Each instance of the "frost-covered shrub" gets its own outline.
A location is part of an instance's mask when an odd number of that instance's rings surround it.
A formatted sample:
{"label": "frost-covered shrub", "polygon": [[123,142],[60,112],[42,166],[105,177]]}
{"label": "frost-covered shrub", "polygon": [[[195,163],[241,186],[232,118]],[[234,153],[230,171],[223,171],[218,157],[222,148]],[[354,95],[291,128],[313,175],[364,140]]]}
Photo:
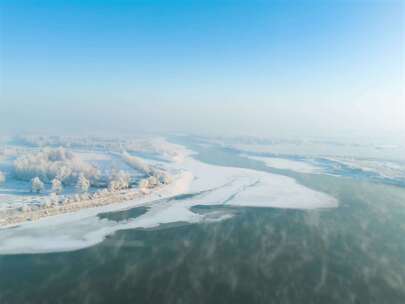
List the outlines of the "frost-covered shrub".
{"label": "frost-covered shrub", "polygon": [[110,179],[108,187],[110,191],[115,191],[123,189],[129,188],[130,176],[127,172],[121,170],[117,172],[113,172]]}
{"label": "frost-covered shrub", "polygon": [[153,188],[159,185],[165,184],[169,184],[172,181],[170,176],[163,172],[156,171],[155,173],[156,175],[149,176],[148,178],[143,179],[139,181],[138,186],[141,189]]}
{"label": "frost-covered shrub", "polygon": [[143,179],[139,181],[138,187],[142,190],[142,189],[153,188],[159,184],[159,183],[158,179],[154,176],[150,176],[149,178]]}
{"label": "frost-covered shrub", "polygon": [[153,187],[154,187],[159,184],[158,178],[157,178],[154,176],[150,176],[148,179],[148,186],[152,188]]}
{"label": "frost-covered shrub", "polygon": [[80,174],[82,174],[89,179],[98,179],[100,174],[97,168],[83,161],[72,153],[62,148],[54,149],[46,148],[36,153],[29,153],[17,158],[14,162],[14,174],[17,179],[26,180],[30,180],[35,177],[39,177],[44,183],[49,183],[55,178],[65,185],[74,184],[77,180]]}
{"label": "frost-covered shrub", "polygon": [[149,175],[148,184],[147,188],[148,187],[153,187],[159,184],[169,184],[171,181],[170,176],[166,173],[155,167],[147,164],[144,161],[137,157],[129,155],[126,151],[122,155],[123,160],[131,167],[148,175]]}
{"label": "frost-covered shrub", "polygon": [[5,174],[4,173],[0,171],[0,185],[4,183],[6,179]]}
{"label": "frost-covered shrub", "polygon": [[61,181],[58,179],[56,178],[52,180],[52,192],[56,194],[58,194],[62,193],[63,189],[63,187]]}
{"label": "frost-covered shrub", "polygon": [[122,153],[122,158],[128,165],[134,169],[142,172],[143,173],[150,175],[153,173],[153,168],[147,164],[139,158],[134,156],[129,155],[127,152],[123,152],[125,153]]}
{"label": "frost-covered shrub", "polygon": [[166,173],[164,172],[156,171],[154,175],[156,177],[159,184],[169,184],[172,180],[170,176]]}
{"label": "frost-covered shrub", "polygon": [[185,152],[184,148],[178,145],[167,142],[164,138],[148,138],[144,139],[134,139],[126,141],[125,147],[127,151],[140,152],[145,152],[157,155],[170,161],[177,160],[181,159]]}
{"label": "frost-covered shrub", "polygon": [[74,154],[68,151],[61,147],[60,147],[56,149],[46,149],[48,159],[51,161],[63,161],[67,159],[72,159],[74,158]]}
{"label": "frost-covered shrub", "polygon": [[142,179],[141,181],[140,179],[138,186],[140,189],[144,189],[148,188],[149,184],[147,179]]}
{"label": "frost-covered shrub", "polygon": [[84,175],[85,174],[80,174],[78,180],[77,179],[76,189],[80,192],[84,193],[87,192],[90,186],[90,182],[89,181]]}
{"label": "frost-covered shrub", "polygon": [[42,181],[41,181],[39,177],[36,177],[32,179],[31,184],[31,191],[34,192],[38,193],[40,192],[44,189],[44,185]]}

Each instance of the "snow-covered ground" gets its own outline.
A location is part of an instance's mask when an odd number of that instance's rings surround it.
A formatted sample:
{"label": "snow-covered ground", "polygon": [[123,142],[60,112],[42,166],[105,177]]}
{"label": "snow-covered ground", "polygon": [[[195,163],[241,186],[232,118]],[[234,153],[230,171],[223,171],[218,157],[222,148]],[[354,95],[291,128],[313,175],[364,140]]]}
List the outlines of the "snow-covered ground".
{"label": "snow-covered ground", "polygon": [[[205,198],[202,203],[206,204],[211,201],[215,204],[225,204],[242,206],[263,207],[274,207],[304,209],[313,208],[332,207],[336,207],[337,203],[335,199],[327,195],[310,189],[299,184],[292,178],[280,175],[248,169],[216,166],[203,163],[188,157],[182,165],[183,168],[192,172],[196,179],[191,185],[190,193],[207,193],[200,196]],[[192,198],[198,203],[199,199]]]}
{"label": "snow-covered ground", "polygon": [[[207,214],[197,214],[192,211],[192,207],[198,205],[221,205],[253,207],[271,207],[304,209],[337,207],[338,203],[336,199],[326,194],[312,190],[297,183],[294,179],[284,176],[247,169],[209,165],[196,160],[191,157],[190,152],[183,148],[179,148],[176,152],[176,161],[166,164],[166,170],[174,172],[180,172],[174,182],[137,199],[117,204],[81,210],[71,214],[66,214],[43,218],[35,222],[22,224],[11,229],[0,229],[0,254],[47,252],[73,250],[90,246],[99,243],[107,236],[118,230],[133,228],[152,228],[164,224],[179,222],[193,223],[203,221],[221,220],[231,217],[232,213],[225,213],[217,217]],[[107,212],[130,209],[139,206],[149,206],[148,211],[139,217],[119,222],[98,218],[97,214]],[[189,194],[181,198],[173,199],[178,194]]]}
{"label": "snow-covered ground", "polygon": [[[112,180],[117,179],[117,175],[128,176],[128,181],[131,185],[145,177],[146,173],[132,167],[125,162],[122,156],[122,152],[111,151],[107,149],[99,150],[93,150],[88,147],[82,148],[53,148],[48,146],[39,148],[28,146],[9,145],[0,149],[0,174],[5,177],[5,181],[0,183],[0,210],[19,208],[23,205],[30,204],[36,205],[45,203],[50,194],[55,191],[52,187],[52,180],[57,179],[63,185],[58,198],[67,198],[80,193],[77,183],[81,174],[90,182],[90,188],[85,192],[92,193],[108,188]],[[39,193],[33,193],[31,181],[38,176],[43,185]],[[154,169],[158,162],[150,161],[150,167]],[[141,164],[149,161],[140,160]]]}

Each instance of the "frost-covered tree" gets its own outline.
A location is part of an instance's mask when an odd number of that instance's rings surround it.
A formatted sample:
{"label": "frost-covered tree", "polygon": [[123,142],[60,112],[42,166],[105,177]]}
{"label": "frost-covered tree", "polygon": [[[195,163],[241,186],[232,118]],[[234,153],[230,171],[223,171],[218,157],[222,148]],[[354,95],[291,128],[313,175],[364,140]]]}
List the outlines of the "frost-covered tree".
{"label": "frost-covered tree", "polygon": [[130,175],[126,172],[121,170],[117,172],[113,172],[110,179],[108,187],[110,191],[114,191],[128,188],[129,186],[130,179]]}
{"label": "frost-covered tree", "polygon": [[151,176],[145,179],[140,180],[139,184],[138,185],[140,189],[153,188],[159,184],[159,179],[155,176]]}
{"label": "frost-covered tree", "polygon": [[61,181],[67,181],[72,174],[73,169],[65,165],[62,165],[56,169],[56,178]]}
{"label": "frost-covered tree", "polygon": [[153,174],[153,168],[147,164],[141,159],[137,157],[129,155],[127,152],[123,152],[122,155],[122,159],[131,167],[137,170],[146,174],[151,175]]}
{"label": "frost-covered tree", "polygon": [[117,179],[118,179],[120,183],[122,188],[129,188],[130,178],[130,174],[122,170],[118,172]]}
{"label": "frost-covered tree", "polygon": [[58,179],[56,178],[52,180],[52,192],[58,194],[62,193],[63,189],[63,187],[61,181]]}
{"label": "frost-covered tree", "polygon": [[172,180],[171,178],[167,173],[163,172],[158,172],[155,174],[154,175],[157,179],[160,184],[169,184]]}
{"label": "frost-covered tree", "polygon": [[31,184],[31,191],[34,192],[38,193],[40,192],[44,189],[44,185],[42,181],[41,181],[39,177],[36,177],[32,179]]}
{"label": "frost-covered tree", "polygon": [[148,186],[151,188],[156,186],[156,184],[157,186],[159,182],[158,179],[154,176],[150,176],[148,179]]}
{"label": "frost-covered tree", "polygon": [[77,179],[76,189],[80,192],[84,193],[87,192],[90,186],[90,183],[88,179],[82,174],[80,174],[78,180]]}
{"label": "frost-covered tree", "polygon": [[1,170],[0,173],[0,185],[4,183],[6,179],[5,176],[5,175]]}
{"label": "frost-covered tree", "polygon": [[17,179],[26,180],[28,181],[35,177],[38,177],[46,183],[50,183],[55,177],[63,183],[71,185],[75,183],[78,175],[82,173],[89,179],[95,180],[99,178],[100,172],[96,167],[82,160],[79,156],[67,151],[63,148],[55,149],[45,148],[40,151],[33,153],[27,153],[17,158],[14,162],[14,172],[13,172]]}

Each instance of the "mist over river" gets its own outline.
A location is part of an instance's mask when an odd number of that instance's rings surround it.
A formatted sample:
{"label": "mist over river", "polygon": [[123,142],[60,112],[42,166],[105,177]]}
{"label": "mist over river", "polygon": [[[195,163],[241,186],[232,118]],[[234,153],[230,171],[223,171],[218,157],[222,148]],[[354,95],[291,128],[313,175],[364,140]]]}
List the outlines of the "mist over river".
{"label": "mist over river", "polygon": [[[176,139],[198,153],[193,157],[209,164],[240,167],[286,175],[294,178],[302,185],[335,197],[339,203],[337,208],[302,210],[274,208],[251,208],[222,205],[194,206],[191,211],[199,214],[230,215],[227,219],[192,223],[181,222],[161,225],[152,229],[132,229],[117,231],[95,246],[71,252],[36,254],[6,255],[0,256],[0,303],[228,303],[379,303],[399,304],[405,301],[405,188],[368,180],[322,174],[306,174],[287,170],[267,168],[263,162],[242,157],[235,151],[213,145],[204,146]],[[134,208],[130,210],[102,214],[98,217],[120,222],[140,216],[146,212],[146,208]]]}

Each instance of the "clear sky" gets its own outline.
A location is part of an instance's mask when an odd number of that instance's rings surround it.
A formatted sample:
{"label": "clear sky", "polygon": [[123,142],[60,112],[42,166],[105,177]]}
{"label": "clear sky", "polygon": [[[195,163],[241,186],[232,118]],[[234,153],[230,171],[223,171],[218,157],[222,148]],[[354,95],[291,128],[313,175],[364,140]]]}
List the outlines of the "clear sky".
{"label": "clear sky", "polygon": [[405,15],[404,1],[365,0],[227,1],[193,0],[129,1],[36,1],[0,0],[0,91],[0,130],[7,132],[33,131],[86,132],[176,131],[221,134],[248,134],[266,136],[330,136],[363,135],[394,136],[405,133],[404,61]]}

